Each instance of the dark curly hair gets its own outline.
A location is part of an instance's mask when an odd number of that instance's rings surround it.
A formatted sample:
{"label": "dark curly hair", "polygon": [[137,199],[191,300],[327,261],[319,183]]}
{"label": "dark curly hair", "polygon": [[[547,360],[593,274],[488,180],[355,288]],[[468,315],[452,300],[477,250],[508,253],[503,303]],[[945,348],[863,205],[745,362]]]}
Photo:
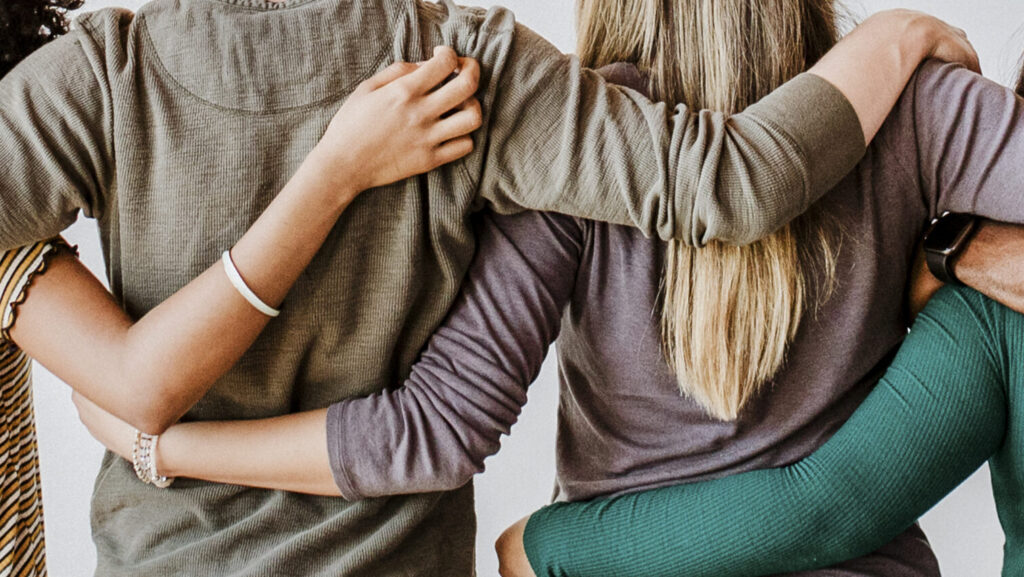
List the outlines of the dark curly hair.
{"label": "dark curly hair", "polygon": [[23,59],[32,52],[53,39],[67,32],[68,28],[67,11],[79,8],[84,0],[0,0],[0,78],[8,72]]}
{"label": "dark curly hair", "polygon": [[1016,89],[1017,94],[1024,97],[1024,60],[1022,60],[1022,69],[1018,78]]}

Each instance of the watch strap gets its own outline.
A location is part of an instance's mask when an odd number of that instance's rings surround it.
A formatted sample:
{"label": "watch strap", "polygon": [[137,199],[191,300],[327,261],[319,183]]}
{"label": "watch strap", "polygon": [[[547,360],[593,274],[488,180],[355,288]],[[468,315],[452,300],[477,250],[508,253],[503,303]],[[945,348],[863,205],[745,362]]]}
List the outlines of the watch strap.
{"label": "watch strap", "polygon": [[956,276],[951,263],[956,254],[925,250],[925,256],[927,265],[932,275],[945,284],[955,286],[962,286],[963,284]]}
{"label": "watch strap", "polygon": [[947,212],[934,220],[925,236],[924,245],[927,265],[932,274],[943,283],[962,286],[963,284],[957,277],[954,270],[956,261],[967,245],[977,226],[977,216]]}

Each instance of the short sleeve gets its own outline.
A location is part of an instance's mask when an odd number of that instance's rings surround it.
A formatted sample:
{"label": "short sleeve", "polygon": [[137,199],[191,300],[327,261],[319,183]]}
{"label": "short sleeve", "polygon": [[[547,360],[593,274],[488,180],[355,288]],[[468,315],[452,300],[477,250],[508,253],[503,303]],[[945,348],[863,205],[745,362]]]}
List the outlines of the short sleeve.
{"label": "short sleeve", "polygon": [[76,250],[70,246],[62,239],[57,239],[36,243],[7,251],[0,254],[0,316],[0,341],[11,343],[10,332],[16,320],[18,306],[27,298],[29,288],[36,276],[44,273],[51,258],[55,255],[64,252],[76,254]]}
{"label": "short sleeve", "polygon": [[75,221],[80,211],[91,218],[101,218],[107,193],[114,178],[112,123],[113,105],[107,82],[103,51],[84,26],[34,52],[0,80],[0,186],[0,249],[6,250],[54,237]]}
{"label": "short sleeve", "polygon": [[957,65],[932,60],[924,64],[912,81],[892,116],[892,130],[896,131],[894,138],[906,141],[899,149],[902,160],[914,158],[917,164],[909,166],[909,173],[915,178],[932,217],[948,211],[974,214],[996,220],[1018,224],[1024,223],[1024,205],[1021,201],[1021,183],[1024,179],[1024,129],[1024,101],[1011,90]]}

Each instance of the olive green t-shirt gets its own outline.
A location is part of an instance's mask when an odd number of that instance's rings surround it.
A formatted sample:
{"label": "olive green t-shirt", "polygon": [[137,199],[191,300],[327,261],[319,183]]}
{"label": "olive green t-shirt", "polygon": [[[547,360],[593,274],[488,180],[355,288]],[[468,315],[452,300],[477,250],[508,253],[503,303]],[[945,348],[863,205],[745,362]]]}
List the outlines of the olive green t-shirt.
{"label": "olive green t-shirt", "polygon": [[[330,119],[358,83],[395,60],[426,60],[435,45],[446,44],[481,61],[484,120],[473,155],[429,174],[364,194],[350,207],[285,302],[283,311],[240,362],[190,411],[188,420],[259,418],[318,408],[400,382],[456,295],[476,244],[467,216],[487,204],[499,211],[548,210],[639,227],[648,234],[700,244],[713,239],[742,243],[764,236],[806,209],[855,165],[865,148],[855,111],[836,89],[820,78],[804,74],[746,112],[732,116],[655,105],[634,91],[609,85],[498,9],[488,11],[412,0],[156,0],[136,12],[105,10],[81,17],[75,32],[43,48],[0,82],[0,250],[54,236],[74,220],[79,210],[98,220],[111,288],[132,316],[145,313],[208,267],[254,222],[322,135]],[[92,519],[100,575],[162,576],[472,575],[475,521],[472,488],[354,502],[180,479],[169,491],[141,484],[126,463],[108,453],[96,483]]]}

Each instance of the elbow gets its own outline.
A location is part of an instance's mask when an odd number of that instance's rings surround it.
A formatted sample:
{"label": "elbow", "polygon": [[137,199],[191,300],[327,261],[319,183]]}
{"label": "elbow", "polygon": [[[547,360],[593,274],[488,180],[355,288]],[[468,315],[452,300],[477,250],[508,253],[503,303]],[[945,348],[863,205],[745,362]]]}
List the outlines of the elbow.
{"label": "elbow", "polygon": [[194,370],[187,370],[155,360],[151,352],[141,348],[137,341],[129,339],[128,343],[124,344],[120,362],[109,375],[108,389],[120,391],[119,410],[107,410],[142,432],[153,435],[162,434],[181,419],[213,384],[214,379]]}
{"label": "elbow", "polygon": [[842,550],[849,541],[848,526],[845,521],[843,511],[827,498],[821,497],[816,497],[805,502],[805,527],[808,532],[794,543],[798,547],[812,547],[812,550],[804,551],[805,555],[814,558],[834,559],[842,556]]}
{"label": "elbow", "polygon": [[154,408],[145,408],[133,407],[124,414],[117,416],[141,432],[153,435],[162,435],[168,429],[177,422],[180,417],[171,415],[164,411]]}
{"label": "elbow", "polygon": [[731,238],[723,242],[737,246],[747,246],[763,240],[774,234],[787,225],[805,211],[809,207],[803,206],[797,207],[791,212],[783,211],[781,207],[768,202],[762,202],[740,219],[739,226],[732,226],[730,232]]}
{"label": "elbow", "polygon": [[729,246],[743,247],[756,243],[768,237],[784,226],[785,222],[777,227],[774,222],[769,222],[762,218],[752,218],[747,220],[726,225],[709,226],[699,233],[694,234],[689,244],[696,247],[703,247],[712,242],[719,242]]}
{"label": "elbow", "polygon": [[799,215],[801,211],[797,210],[792,213],[782,211],[779,207],[767,202],[759,202],[754,205],[740,204],[717,206],[713,210],[698,212],[698,217],[684,238],[688,237],[687,243],[696,247],[702,247],[712,242],[718,242],[728,245],[740,247],[750,245],[771,236]]}
{"label": "elbow", "polygon": [[336,467],[334,478],[341,495],[348,500],[382,497],[399,494],[412,494],[455,491],[469,484],[474,476],[484,470],[483,457],[478,458],[465,451],[453,453],[433,447],[428,450],[414,455],[389,453],[393,465],[386,470],[365,464],[374,461],[357,452],[348,452],[344,449],[340,459],[332,466]]}
{"label": "elbow", "polygon": [[126,396],[128,401],[117,416],[140,431],[152,435],[160,435],[179,421],[182,416],[189,408],[176,401],[171,395],[161,394],[168,388],[157,386],[144,391],[139,391],[135,394]]}
{"label": "elbow", "polygon": [[452,491],[460,488],[470,483],[475,475],[484,471],[485,468],[483,463],[485,456],[467,455],[466,458],[455,460],[445,473],[438,476],[439,486],[431,488],[434,490],[441,491]]}
{"label": "elbow", "polygon": [[474,476],[485,471],[484,463],[487,458],[497,452],[501,443],[485,441],[465,443],[457,453],[452,453],[447,457],[442,457],[442,461],[438,463],[440,471],[435,478],[439,484],[432,490],[445,491],[456,490],[471,482]]}
{"label": "elbow", "polygon": [[341,496],[348,500],[358,500],[368,498],[376,498],[399,494],[413,494],[456,491],[469,483],[475,474],[483,471],[483,466],[457,460],[449,460],[441,462],[434,461],[430,470],[417,468],[412,471],[402,468],[383,475],[378,471],[373,471],[366,475],[346,469],[341,476],[335,478],[336,486]]}
{"label": "elbow", "polygon": [[158,415],[143,415],[129,422],[129,423],[141,432],[156,436],[163,434],[178,421],[175,419],[163,418]]}
{"label": "elbow", "polygon": [[784,224],[777,226],[763,222],[755,222],[745,229],[736,229],[730,238],[722,241],[727,244],[739,247],[744,247],[758,242],[767,238],[779,230]]}
{"label": "elbow", "polygon": [[119,411],[109,411],[141,432],[153,435],[163,434],[166,430],[178,422],[185,413],[198,401],[198,397],[189,392],[196,390],[196,386],[186,380],[187,376],[183,373],[171,374],[159,374],[167,371],[154,370],[150,367],[142,367],[130,362],[122,367],[116,378],[116,390],[122,391]]}

